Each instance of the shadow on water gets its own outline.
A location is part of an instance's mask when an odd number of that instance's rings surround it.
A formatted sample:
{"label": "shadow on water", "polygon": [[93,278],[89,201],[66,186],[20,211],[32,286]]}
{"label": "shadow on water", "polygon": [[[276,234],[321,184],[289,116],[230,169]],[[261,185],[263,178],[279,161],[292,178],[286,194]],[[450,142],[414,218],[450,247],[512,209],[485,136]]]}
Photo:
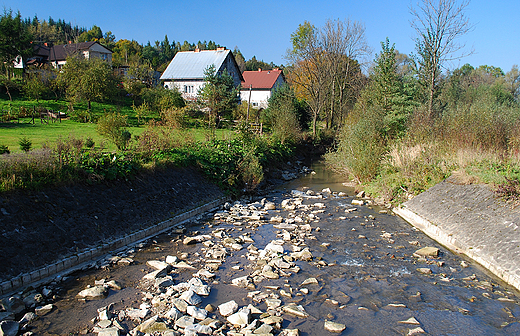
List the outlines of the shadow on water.
{"label": "shadow on water", "polygon": [[[284,304],[292,302],[302,305],[310,316],[304,320],[284,314],[283,328],[298,328],[301,335],[322,335],[329,334],[322,328],[326,319],[347,325],[343,335],[404,335],[417,326],[400,323],[414,316],[429,335],[520,335],[518,293],[488,275],[477,265],[461,266],[462,257],[452,253],[409,225],[400,218],[368,206],[356,207],[357,211],[350,211],[353,189],[343,186],[343,178],[325,169],[321,162],[312,166],[316,173],[288,183],[273,191],[266,199],[276,202],[278,210],[282,201],[290,197],[289,190],[307,188],[318,192],[327,187],[334,192],[345,191],[350,197],[329,196],[318,200],[303,199],[303,205],[318,201],[326,205],[325,211],[316,213],[320,220],[311,222],[313,239],[307,239],[306,243],[313,255],[313,262],[295,261],[302,271],[285,278],[261,281],[255,288],[279,296],[277,291],[267,285],[295,291],[291,297],[280,297]],[[182,245],[182,236],[164,234],[155,238],[154,243],[135,254],[135,265],[91,272],[71,278],[56,303],[58,309],[37,321],[35,332],[40,335],[61,335],[80,332],[92,327],[91,319],[97,316],[96,309],[114,303],[115,311],[127,307],[138,307],[141,302],[141,292],[137,287],[142,276],[151,270],[145,263],[151,259],[164,260],[165,256],[185,254],[197,269],[203,266],[203,245]],[[252,268],[245,256],[247,252],[245,248],[227,257],[218,272],[210,295],[204,298],[202,307],[209,303],[215,306],[234,299],[241,307],[251,303],[263,311],[267,309],[265,303],[256,303],[247,297],[248,289],[231,286],[231,279],[249,274]],[[190,228],[206,235],[219,227],[234,236],[250,232],[255,246],[261,249],[277,236],[277,230],[268,222],[254,230],[209,218]],[[95,279],[114,279],[124,282],[126,289],[112,292],[105,300],[78,302],[75,295],[88,284],[92,284]],[[419,247],[436,246],[442,251],[441,257],[427,262],[419,261],[412,255]],[[296,295],[303,281],[311,277],[316,278],[320,283],[306,286],[310,292],[306,295]],[[175,282],[187,281],[195,271],[182,271],[175,275]],[[270,215],[290,216],[288,211],[275,210]],[[417,268],[429,268],[433,274],[421,274]],[[296,209],[292,213],[297,216],[300,211]],[[133,325],[126,325],[128,331]]]}

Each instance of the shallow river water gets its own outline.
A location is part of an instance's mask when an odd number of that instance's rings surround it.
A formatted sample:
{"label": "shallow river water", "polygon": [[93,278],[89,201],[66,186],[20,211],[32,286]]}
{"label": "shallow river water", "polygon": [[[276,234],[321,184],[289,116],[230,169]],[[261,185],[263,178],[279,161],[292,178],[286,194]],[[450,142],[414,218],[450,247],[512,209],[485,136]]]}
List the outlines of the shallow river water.
{"label": "shallow river water", "polygon": [[[420,327],[429,335],[520,335],[520,298],[518,293],[491,276],[478,265],[462,256],[454,254],[385,209],[367,205],[357,206],[350,203],[355,199],[353,189],[343,186],[344,180],[318,163],[311,167],[316,172],[288,183],[249,203],[263,199],[276,204],[276,210],[269,210],[264,219],[253,224],[245,220],[225,221],[226,212],[216,216],[211,214],[192,221],[185,235],[172,232],[157,237],[147,245],[124,253],[133,257],[134,263],[127,266],[116,266],[75,274],[62,284],[62,289],[57,294],[56,309],[32,323],[36,335],[59,335],[92,334],[93,320],[98,314],[96,309],[113,304],[112,310],[117,311],[132,307],[137,308],[143,301],[143,291],[139,284],[142,277],[153,270],[145,262],[152,259],[164,261],[167,255],[182,257],[198,270],[204,268],[207,246],[202,244],[184,245],[182,241],[186,235],[212,235],[217,230],[223,231],[230,237],[249,236],[255,243],[244,243],[241,250],[228,249],[228,253],[213,280],[208,282],[211,287],[211,295],[203,297],[201,308],[211,303],[214,307],[234,299],[240,307],[250,304],[265,312],[267,308],[265,302],[248,298],[248,293],[256,290],[265,292],[287,304],[293,302],[304,307],[309,316],[303,319],[283,313],[282,328],[299,329],[300,335],[330,335],[324,328],[325,319],[346,325],[342,335],[407,335],[412,329]],[[275,279],[265,279],[249,288],[233,286],[232,280],[253,273],[257,264],[247,248],[251,244],[261,250],[273,240],[282,240],[282,230],[274,228],[269,219],[275,216],[290,218],[302,217],[313,229],[301,236],[313,257],[311,261],[293,260],[301,271]],[[100,279],[120,281],[125,287],[121,290],[110,290],[108,298],[102,300],[80,301],[75,297],[80,290]],[[309,187],[324,198],[301,197],[294,210],[282,209],[281,202],[288,199],[297,200],[303,193],[291,194],[292,190],[306,191]],[[437,247],[441,251],[438,258],[420,260],[412,255],[416,250],[428,246]],[[196,271],[177,269],[173,275],[175,283],[189,280]],[[307,278],[317,278],[318,284],[300,286]],[[120,323],[129,331],[136,325],[124,319]],[[401,322],[414,317],[420,325],[412,325]],[[432,273],[426,274],[419,272],[417,268],[429,268]],[[283,248],[290,254],[290,244],[287,240]],[[281,289],[292,293],[291,298],[280,293]],[[218,313],[212,313],[216,318],[225,321]],[[327,187],[334,193],[320,192]],[[308,289],[308,293],[299,291],[304,287]],[[347,194],[340,197],[339,191]],[[215,237],[211,241],[219,243]]]}

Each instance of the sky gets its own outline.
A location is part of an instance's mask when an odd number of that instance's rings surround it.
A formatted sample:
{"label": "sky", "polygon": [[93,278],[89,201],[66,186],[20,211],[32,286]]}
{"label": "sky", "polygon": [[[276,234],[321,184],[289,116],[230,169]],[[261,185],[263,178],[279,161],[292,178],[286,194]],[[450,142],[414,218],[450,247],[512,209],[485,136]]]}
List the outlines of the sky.
{"label": "sky", "polygon": [[[85,2],[66,0],[43,1],[39,0],[0,0],[3,8],[21,12],[23,18],[38,16],[40,20],[51,18],[63,20],[88,29],[97,24],[104,32],[110,31],[119,39],[135,40],[142,44],[164,40],[165,35],[172,41],[196,43],[198,41],[211,40],[230,49],[238,47],[247,60],[254,56],[259,60],[279,65],[288,63],[284,56],[290,45],[290,36],[305,20],[317,27],[322,27],[328,19],[351,20],[363,23],[366,28],[366,41],[373,51],[371,59],[381,50],[380,43],[388,37],[399,52],[407,54],[414,52],[415,31],[410,26],[411,16],[409,7],[417,4],[417,0],[338,0],[318,1],[314,0],[242,1],[228,0],[212,1],[194,0],[188,1],[168,0],[139,1],[133,0],[92,0]],[[472,55],[446,65],[447,69],[454,69],[468,63],[475,67],[486,65],[500,67],[506,73],[513,65],[520,64],[520,45],[518,35],[520,31],[520,1],[516,0],[472,0],[467,8],[467,15],[474,29],[458,41],[466,45],[466,51],[474,50]]]}

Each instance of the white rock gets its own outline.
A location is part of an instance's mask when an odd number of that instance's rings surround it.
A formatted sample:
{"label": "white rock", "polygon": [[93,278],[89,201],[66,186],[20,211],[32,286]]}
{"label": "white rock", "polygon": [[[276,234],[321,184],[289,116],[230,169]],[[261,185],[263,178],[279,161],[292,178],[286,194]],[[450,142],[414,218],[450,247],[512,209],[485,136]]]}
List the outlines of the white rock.
{"label": "white rock", "polygon": [[244,326],[249,324],[250,322],[251,316],[250,311],[248,308],[244,307],[237,312],[227,317],[228,322],[229,322],[234,325],[239,326]]}
{"label": "white rock", "polygon": [[108,294],[108,290],[106,287],[102,286],[93,286],[95,287],[87,288],[78,293],[77,296],[81,298],[92,299],[100,299],[105,298]]}
{"label": "white rock", "polygon": [[175,307],[172,307],[165,315],[166,318],[170,319],[175,321],[176,320],[182,316],[184,315]]}
{"label": "white rock", "polygon": [[344,329],[345,331],[346,326],[343,324],[325,320],[324,329],[330,332],[339,333],[341,333]]}
{"label": "white rock", "polygon": [[170,255],[166,257],[166,263],[170,265],[171,265],[175,264],[178,260],[178,257],[176,256],[170,256]]}
{"label": "white rock", "polygon": [[165,262],[156,260],[149,260],[145,263],[149,266],[156,269],[157,270],[162,270],[169,266],[169,264]]}
{"label": "white rock", "polygon": [[196,305],[203,301],[202,300],[192,289],[190,289],[181,294],[180,299],[184,300],[185,301],[190,305]]}
{"label": "white rock", "polygon": [[293,315],[301,318],[305,318],[309,316],[305,311],[303,307],[304,306],[293,304],[295,303],[290,303],[282,308],[283,311],[291,315]]}
{"label": "white rock", "polygon": [[226,317],[237,312],[237,311],[239,307],[237,303],[233,300],[231,301],[229,301],[218,306],[219,311],[222,316]]}
{"label": "white rock", "polygon": [[196,306],[188,306],[187,309],[187,314],[188,314],[198,320],[204,320],[207,316],[207,311],[203,309],[195,307]]}
{"label": "white rock", "polygon": [[42,316],[47,314],[53,310],[54,308],[53,304],[47,304],[47,305],[35,308],[35,312],[38,316]]}

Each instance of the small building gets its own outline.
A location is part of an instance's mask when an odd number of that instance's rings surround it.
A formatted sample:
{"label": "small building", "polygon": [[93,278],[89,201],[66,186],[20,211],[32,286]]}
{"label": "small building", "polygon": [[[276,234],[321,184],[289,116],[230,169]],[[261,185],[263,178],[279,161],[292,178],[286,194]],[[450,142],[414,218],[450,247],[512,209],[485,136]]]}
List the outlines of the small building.
{"label": "small building", "polygon": [[268,107],[268,101],[274,91],[279,87],[285,83],[285,79],[282,70],[277,69],[269,70],[263,70],[259,69],[258,71],[244,71],[242,74],[244,80],[241,85],[242,86],[240,94],[242,101],[249,102],[254,108],[261,109]]}
{"label": "small building", "polygon": [[164,83],[164,87],[171,89],[177,87],[185,100],[195,100],[200,89],[204,84],[204,71],[213,64],[218,74],[222,74],[226,70],[234,80],[235,86],[239,86],[243,79],[235,59],[231,51],[224,48],[217,48],[217,50],[201,50],[178,52],[163,73],[160,78]]}
{"label": "small building", "polygon": [[66,58],[70,56],[80,55],[86,59],[99,58],[106,61],[111,65],[112,59],[112,51],[97,42],[84,42],[80,43],[72,43],[61,45],[51,46],[46,43],[33,45],[33,56],[27,59],[26,65],[31,66],[39,67],[45,64],[51,64],[56,68],[61,69],[66,63]]}

